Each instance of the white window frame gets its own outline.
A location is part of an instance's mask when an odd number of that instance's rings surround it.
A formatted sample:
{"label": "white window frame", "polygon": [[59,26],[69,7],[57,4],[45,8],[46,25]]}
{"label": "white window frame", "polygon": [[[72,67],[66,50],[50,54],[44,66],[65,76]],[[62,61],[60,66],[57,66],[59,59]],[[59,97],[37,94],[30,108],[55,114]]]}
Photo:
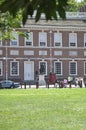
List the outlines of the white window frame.
{"label": "white window frame", "polygon": [[2,35],[0,31],[0,46],[2,46]]}
{"label": "white window frame", "polygon": [[[62,61],[55,61],[54,63],[54,73],[55,73],[60,76],[61,74],[62,76]],[[56,70],[56,64],[55,66],[56,63],[60,63],[61,64],[60,68],[61,66],[61,71],[60,69],[61,73],[57,73]]]}
{"label": "white window frame", "polygon": [[77,53],[79,52],[75,51],[69,51],[69,56],[77,56]]}
{"label": "white window frame", "polygon": [[10,55],[19,55],[19,50],[10,50]]}
{"label": "white window frame", "polygon": [[77,33],[69,33],[69,47],[77,47]]}
{"label": "white window frame", "polygon": [[40,50],[39,53],[39,55],[43,55],[41,56],[46,55],[47,55],[47,51],[42,50],[44,51]]}
{"label": "white window frame", "polygon": [[[11,61],[10,64],[10,75],[13,76],[19,76],[19,61]],[[12,63],[15,62],[16,62],[18,67],[17,69],[18,73],[16,74],[12,74]]]}
{"label": "white window frame", "polygon": [[40,65],[41,63],[45,63],[46,67],[45,73],[42,74],[47,75],[47,62],[45,61],[39,61],[39,71],[40,69]]}
{"label": "white window frame", "polygon": [[[33,32],[28,32],[27,35],[28,33],[28,38],[25,37],[25,46],[33,46]],[[26,44],[27,43],[29,44]]]}
{"label": "white window frame", "polygon": [[84,63],[84,75],[86,75],[86,60]]}
{"label": "white window frame", "polygon": [[[14,37],[12,38],[11,39],[10,42],[10,46],[18,46],[19,44],[19,34],[18,36],[17,32],[11,32],[10,36],[11,34],[11,37]],[[17,44],[12,44],[12,42],[16,43]]]}
{"label": "white window frame", "polygon": [[[54,33],[54,46],[57,47],[62,47],[62,33],[56,32],[58,33]],[[56,44],[57,44],[57,45],[56,46]]]}
{"label": "white window frame", "polygon": [[34,55],[34,51],[32,50],[24,50],[24,55]]}
{"label": "white window frame", "polygon": [[[47,33],[45,32],[39,32],[39,46],[44,47],[48,46],[47,45]],[[44,45],[42,45],[43,42]]]}
{"label": "white window frame", "polygon": [[[71,75],[77,75],[77,62],[75,61],[70,61],[69,64],[69,75],[73,76]],[[70,71],[71,67],[70,69],[71,65],[70,67],[71,63],[75,63],[76,64],[76,68],[74,69],[76,69],[76,73],[71,73],[71,69]]]}
{"label": "white window frame", "polygon": [[86,33],[84,33],[84,47],[86,47]]}
{"label": "white window frame", "polygon": [[64,52],[60,51],[54,51],[54,55],[57,56],[62,56],[62,53]]}
{"label": "white window frame", "polygon": [[0,67],[1,71],[0,76],[2,76],[3,70],[2,61],[0,61]]}

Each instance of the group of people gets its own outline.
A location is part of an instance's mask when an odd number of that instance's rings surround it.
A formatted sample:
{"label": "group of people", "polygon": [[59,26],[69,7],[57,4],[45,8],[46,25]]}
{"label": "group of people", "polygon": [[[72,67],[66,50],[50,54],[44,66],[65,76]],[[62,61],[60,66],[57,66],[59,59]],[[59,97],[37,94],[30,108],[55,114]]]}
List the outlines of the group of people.
{"label": "group of people", "polygon": [[56,74],[50,73],[48,78],[46,79],[45,80],[47,85],[52,84],[54,84],[55,86],[56,83],[60,85],[59,86],[60,88],[67,87],[68,84],[71,89],[73,83],[75,86],[76,87],[80,87],[81,88],[85,86],[84,83],[83,78],[81,77],[77,78],[71,77],[73,76],[68,76],[68,77],[63,79],[59,79]]}

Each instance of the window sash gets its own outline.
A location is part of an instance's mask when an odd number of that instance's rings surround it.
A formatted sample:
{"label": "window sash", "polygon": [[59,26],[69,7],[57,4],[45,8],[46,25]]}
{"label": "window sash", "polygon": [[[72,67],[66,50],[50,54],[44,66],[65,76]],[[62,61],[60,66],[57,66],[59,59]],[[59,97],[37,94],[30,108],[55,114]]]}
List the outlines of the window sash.
{"label": "window sash", "polygon": [[62,44],[62,33],[54,33],[54,45],[60,47]]}
{"label": "window sash", "polygon": [[86,61],[84,64],[84,73],[86,76]]}
{"label": "window sash", "polygon": [[46,73],[47,67],[47,66],[46,62],[40,62],[40,67],[39,65],[41,75],[42,74],[46,74],[47,72]]}
{"label": "window sash", "polygon": [[77,67],[76,64],[77,66],[76,62],[70,62],[70,75],[76,75],[77,73]]}
{"label": "window sash", "polygon": [[84,33],[84,45],[86,48],[86,33]]}
{"label": "window sash", "polygon": [[25,45],[28,46],[32,46],[33,44],[33,32],[29,32],[31,33],[28,33],[28,38],[25,37]]}
{"label": "window sash", "polygon": [[69,43],[71,47],[76,47],[77,45],[77,34],[75,33],[69,33]]}
{"label": "window sash", "polygon": [[61,46],[61,43],[59,42],[55,42],[55,46]]}
{"label": "window sash", "polygon": [[0,61],[0,76],[2,76],[2,61]]}
{"label": "window sash", "polygon": [[14,61],[12,62],[11,63],[11,72],[10,72],[12,76],[20,75],[19,74],[19,62]]}
{"label": "window sash", "polygon": [[47,42],[47,33],[45,32],[40,32],[39,35],[39,45],[42,46],[46,46]]}
{"label": "window sash", "polygon": [[55,73],[59,75],[62,75],[62,62],[55,62]]}
{"label": "window sash", "polygon": [[0,47],[2,44],[2,34],[0,32]]}
{"label": "window sash", "polygon": [[18,34],[16,32],[12,32],[11,35],[11,36],[15,38],[13,40],[12,38],[10,42],[11,46],[17,46],[18,44]]}
{"label": "window sash", "polygon": [[17,45],[17,41],[15,40],[11,40],[11,44],[12,46],[16,46]]}

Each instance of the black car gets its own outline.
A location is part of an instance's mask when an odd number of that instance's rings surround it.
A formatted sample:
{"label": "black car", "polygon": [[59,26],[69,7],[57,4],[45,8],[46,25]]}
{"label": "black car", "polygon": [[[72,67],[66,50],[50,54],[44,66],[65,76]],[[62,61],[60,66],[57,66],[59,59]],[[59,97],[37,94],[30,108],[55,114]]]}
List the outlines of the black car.
{"label": "black car", "polygon": [[20,87],[20,83],[11,81],[12,80],[3,80],[1,81],[0,82],[0,88],[3,88],[1,89],[6,88],[15,88]]}

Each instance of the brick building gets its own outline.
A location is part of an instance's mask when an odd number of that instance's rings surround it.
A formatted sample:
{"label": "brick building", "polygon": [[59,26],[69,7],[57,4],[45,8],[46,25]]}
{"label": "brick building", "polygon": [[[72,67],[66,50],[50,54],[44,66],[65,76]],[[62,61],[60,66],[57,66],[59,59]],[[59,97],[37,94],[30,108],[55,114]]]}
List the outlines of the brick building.
{"label": "brick building", "polygon": [[19,79],[24,80],[33,80],[35,79],[35,75],[36,73],[42,71],[43,75],[47,75],[51,72],[56,73],[58,77],[66,77],[70,75],[70,76],[79,77],[85,77],[86,75],[86,22],[85,24],[86,13],[84,12],[78,12],[80,13],[72,12],[74,13],[69,12],[68,14],[67,12],[67,19],[63,20],[59,18],[58,21],[45,21],[44,16],[42,16],[40,21],[36,23],[34,21],[34,15],[33,18],[28,18],[26,25],[21,28],[20,30],[24,32],[28,32],[29,36],[29,40],[21,36],[18,36],[18,34],[14,32],[12,33],[14,34],[16,38],[10,41],[6,42],[0,41],[0,79],[10,79],[15,80]]}

